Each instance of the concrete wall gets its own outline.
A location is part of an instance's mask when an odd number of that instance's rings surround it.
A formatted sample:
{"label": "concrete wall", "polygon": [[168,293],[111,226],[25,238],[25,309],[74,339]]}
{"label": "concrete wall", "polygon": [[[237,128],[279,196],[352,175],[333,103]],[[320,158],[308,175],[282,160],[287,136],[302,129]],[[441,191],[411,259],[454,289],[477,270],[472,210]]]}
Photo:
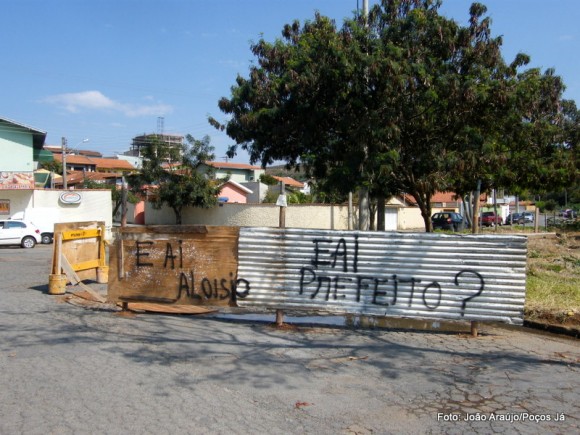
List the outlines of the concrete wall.
{"label": "concrete wall", "polygon": [[[189,208],[184,211],[182,218],[184,224],[216,225],[221,226],[279,227],[279,220],[280,208],[273,204],[229,204],[225,203],[211,209]],[[314,205],[291,205],[286,208],[286,226],[296,228],[341,229],[347,229],[347,217],[348,211],[346,206]],[[175,224],[174,212],[168,206],[156,211],[148,202],[145,208],[145,221],[147,225],[164,224]]]}
{"label": "concrete wall", "polygon": [[[182,224],[254,227],[279,227],[279,220],[280,208],[273,204],[230,204],[226,203],[210,209],[190,208],[183,211]],[[348,230],[348,205],[306,204],[304,205],[289,205],[286,209],[286,228],[294,228],[327,229]],[[152,207],[150,203],[145,203],[145,225],[175,225],[175,219],[173,211],[168,206],[157,210]],[[398,230],[420,229],[425,227],[418,208],[408,207],[397,208],[398,214]],[[128,212],[128,223],[134,223],[134,207],[130,206]]]}
{"label": "concrete wall", "polygon": [[249,189],[252,190],[252,193],[247,195],[247,203],[261,203],[266,195],[268,190],[268,186],[258,181],[253,182],[245,182],[240,184]]}
{"label": "concrete wall", "polygon": [[425,225],[419,208],[417,207],[403,207],[399,209],[399,213],[398,228],[400,230],[421,229],[425,229]]}
{"label": "concrete wall", "polygon": [[21,211],[29,207],[32,207],[33,190],[0,190],[0,200],[8,200],[10,204],[9,212],[7,216],[1,216],[4,218],[10,217],[15,213]]}
{"label": "concrete wall", "polygon": [[84,190],[74,190],[74,192],[82,194],[82,201],[78,204],[63,204],[59,199],[60,195],[66,190],[53,190],[38,189],[34,190],[10,190],[4,191],[0,190],[0,199],[10,199],[10,215],[22,211],[30,207],[46,207],[59,208],[61,222],[104,221],[107,229],[109,238],[112,225],[112,208],[111,191],[107,189],[101,190],[92,189]]}

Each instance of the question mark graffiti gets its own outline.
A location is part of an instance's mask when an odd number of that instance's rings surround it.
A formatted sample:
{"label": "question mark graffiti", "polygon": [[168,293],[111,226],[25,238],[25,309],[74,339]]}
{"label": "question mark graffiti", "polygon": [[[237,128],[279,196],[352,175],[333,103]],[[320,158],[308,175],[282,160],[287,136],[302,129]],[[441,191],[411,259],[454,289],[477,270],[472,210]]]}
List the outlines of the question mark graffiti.
{"label": "question mark graffiti", "polygon": [[454,281],[456,286],[459,286],[458,278],[464,274],[472,274],[479,278],[480,282],[480,287],[478,291],[474,294],[462,300],[462,305],[461,316],[464,317],[467,302],[468,302],[481,294],[484,288],[484,280],[482,276],[478,272],[471,270],[462,270],[456,274]]}

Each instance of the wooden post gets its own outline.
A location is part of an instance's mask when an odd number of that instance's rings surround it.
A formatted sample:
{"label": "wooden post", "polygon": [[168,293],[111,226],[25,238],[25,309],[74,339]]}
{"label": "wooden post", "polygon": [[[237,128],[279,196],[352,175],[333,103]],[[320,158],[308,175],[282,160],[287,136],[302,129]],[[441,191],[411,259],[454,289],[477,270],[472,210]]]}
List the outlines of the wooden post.
{"label": "wooden post", "polygon": [[279,213],[279,228],[285,228],[286,205],[285,190],[285,186],[283,181],[280,181],[280,193],[278,201],[278,205],[280,206]]}
{"label": "wooden post", "polygon": [[56,261],[55,259],[56,265],[55,271],[54,273],[59,275],[62,274],[61,256],[62,250],[62,235],[59,231],[55,236],[56,236]]}
{"label": "wooden post", "polygon": [[471,321],[471,333],[472,337],[478,337],[478,332],[479,322],[475,321]]}
{"label": "wooden post", "polygon": [[127,205],[128,197],[127,186],[126,181],[124,176],[122,176],[122,180],[121,205],[122,209],[121,220],[121,227],[125,227],[127,224]]}
{"label": "wooden post", "polygon": [[348,199],[348,229],[349,231],[353,229],[353,197],[352,192],[349,192]]}
{"label": "wooden post", "polygon": [[[280,207],[279,214],[279,228],[285,228],[286,205],[285,192],[285,185],[283,181],[280,181],[280,194],[279,198],[278,203]],[[280,309],[276,309],[276,326],[282,326],[284,322],[284,311]]]}
{"label": "wooden post", "polygon": [[284,322],[284,311],[280,309],[277,309],[276,312],[276,326],[282,326]]}

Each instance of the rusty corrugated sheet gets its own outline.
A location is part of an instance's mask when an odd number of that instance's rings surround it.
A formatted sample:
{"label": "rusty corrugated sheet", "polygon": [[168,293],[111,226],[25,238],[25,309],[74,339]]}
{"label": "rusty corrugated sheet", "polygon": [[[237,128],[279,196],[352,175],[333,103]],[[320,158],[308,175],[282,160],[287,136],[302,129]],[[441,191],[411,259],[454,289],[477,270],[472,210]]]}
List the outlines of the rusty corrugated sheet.
{"label": "rusty corrugated sheet", "polygon": [[516,324],[522,324],[525,298],[525,275],[527,240],[525,236],[463,235],[446,235],[430,233],[409,233],[257,228],[242,228],[240,232],[239,251],[238,281],[243,283],[247,294],[238,295],[237,304],[242,307],[267,307],[281,309],[319,310],[324,312],[423,318],[499,321]]}

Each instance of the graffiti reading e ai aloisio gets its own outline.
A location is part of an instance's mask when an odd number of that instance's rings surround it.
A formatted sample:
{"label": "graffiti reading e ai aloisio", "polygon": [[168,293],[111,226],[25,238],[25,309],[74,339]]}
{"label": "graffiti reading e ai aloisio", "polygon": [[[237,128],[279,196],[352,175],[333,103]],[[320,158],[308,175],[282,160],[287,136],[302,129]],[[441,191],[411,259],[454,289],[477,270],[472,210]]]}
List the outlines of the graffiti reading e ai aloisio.
{"label": "graffiti reading e ai aloisio", "polygon": [[[172,301],[177,301],[183,296],[198,301],[214,299],[215,300],[225,300],[248,297],[250,291],[250,284],[247,280],[236,278],[234,272],[228,272],[227,276],[209,278],[196,276],[195,267],[191,266],[184,270],[184,252],[182,240],[177,240],[177,246],[169,242],[165,243],[162,269],[179,271],[176,287],[176,295]],[[136,241],[135,252],[135,264],[137,268],[143,268],[156,267],[151,260],[153,250],[158,249],[153,241]],[[186,259],[185,263],[190,264],[192,259]]]}

